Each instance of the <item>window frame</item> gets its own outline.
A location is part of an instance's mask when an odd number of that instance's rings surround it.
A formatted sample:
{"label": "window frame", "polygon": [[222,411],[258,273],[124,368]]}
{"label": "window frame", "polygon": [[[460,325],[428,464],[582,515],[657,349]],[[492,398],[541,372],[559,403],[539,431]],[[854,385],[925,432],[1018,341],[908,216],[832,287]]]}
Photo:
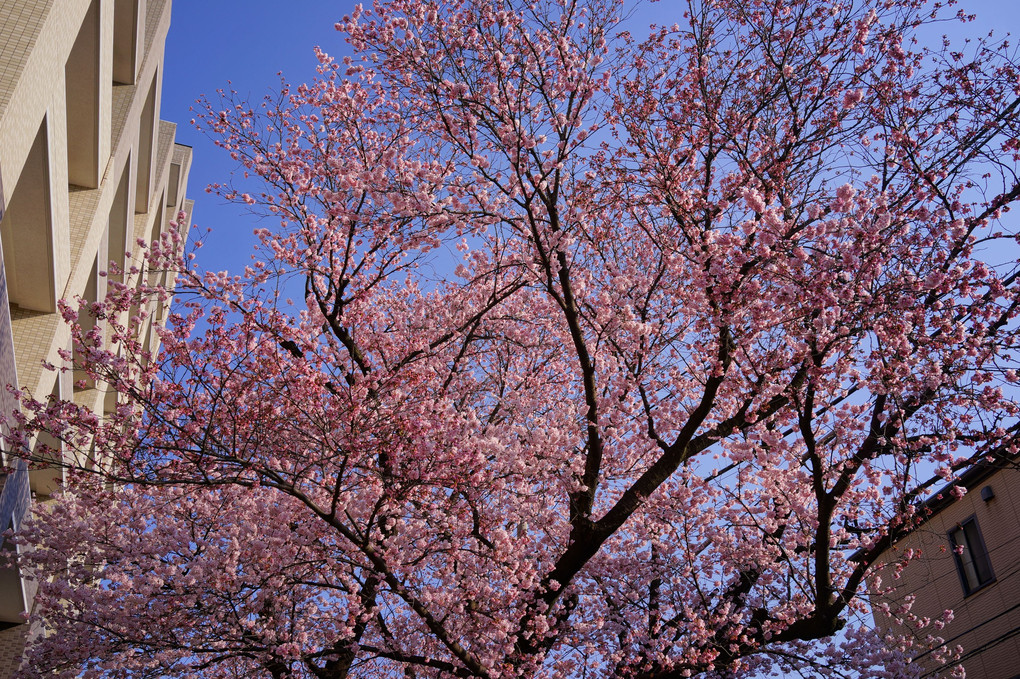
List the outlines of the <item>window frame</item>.
{"label": "window frame", "polygon": [[[947,536],[965,598],[996,582],[996,578],[987,549],[975,513],[958,522],[947,532]],[[961,553],[956,549],[961,546],[955,541],[954,534],[958,532],[962,533],[965,543],[962,548],[970,550],[975,575],[976,585],[972,587],[969,583]],[[967,529],[968,525],[972,525],[975,538],[973,546],[967,536]],[[982,567],[987,570],[987,578],[982,580],[980,574]]]}

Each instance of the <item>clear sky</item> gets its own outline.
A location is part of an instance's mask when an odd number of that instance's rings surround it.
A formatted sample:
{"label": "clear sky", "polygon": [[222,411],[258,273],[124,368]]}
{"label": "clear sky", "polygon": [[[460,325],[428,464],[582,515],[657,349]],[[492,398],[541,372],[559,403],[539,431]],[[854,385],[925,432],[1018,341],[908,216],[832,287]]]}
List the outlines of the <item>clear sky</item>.
{"label": "clear sky", "polygon": [[[217,89],[231,87],[256,102],[279,86],[279,71],[293,85],[313,79],[317,63],[311,50],[316,44],[332,55],[340,55],[348,48],[332,25],[354,7],[354,0],[173,0],[172,19],[166,49],[161,118],[178,123],[177,141],[194,147],[194,157],[187,194],[195,200],[194,223],[214,229],[198,259],[202,268],[216,270],[238,270],[248,262],[255,218],[203,191],[209,183],[225,180],[236,164],[187,123],[194,116],[189,109],[199,95],[214,95]],[[961,28],[953,24],[953,37],[978,36],[993,28],[1000,35],[1008,31],[1020,38],[1020,0],[960,0],[958,7],[978,15],[978,21]],[[658,4],[646,6],[642,14],[667,13],[673,0],[663,0]]]}
{"label": "clear sky", "polygon": [[215,270],[238,270],[250,261],[254,217],[204,191],[208,184],[225,180],[237,164],[188,122],[195,116],[190,108],[201,94],[214,98],[217,89],[234,89],[256,102],[279,88],[281,71],[294,84],[312,80],[317,63],[311,48],[317,45],[336,55],[347,47],[333,25],[356,5],[349,0],[173,0],[171,24],[166,46],[161,112],[162,119],[177,123],[177,142],[193,146],[194,154],[187,195],[195,201],[193,221],[203,229],[210,226],[213,230],[200,254],[200,268]]}

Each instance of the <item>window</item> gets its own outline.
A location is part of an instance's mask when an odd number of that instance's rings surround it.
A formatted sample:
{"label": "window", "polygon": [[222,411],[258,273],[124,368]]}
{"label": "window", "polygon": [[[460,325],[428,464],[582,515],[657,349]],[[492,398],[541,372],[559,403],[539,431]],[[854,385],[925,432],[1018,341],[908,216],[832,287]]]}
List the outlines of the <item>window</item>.
{"label": "window", "polygon": [[991,564],[976,519],[972,516],[959,524],[949,532],[949,540],[955,556],[956,563],[965,595],[969,595],[988,584],[994,581],[995,577],[992,571]]}

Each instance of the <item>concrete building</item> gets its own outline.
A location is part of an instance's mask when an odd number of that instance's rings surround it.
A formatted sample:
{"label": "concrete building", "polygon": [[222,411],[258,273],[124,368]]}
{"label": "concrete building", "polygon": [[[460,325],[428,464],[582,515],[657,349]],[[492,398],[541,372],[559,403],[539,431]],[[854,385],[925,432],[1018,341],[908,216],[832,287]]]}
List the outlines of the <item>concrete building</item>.
{"label": "concrete building", "polygon": [[[76,387],[73,375],[45,370],[42,363],[61,364],[59,352],[71,348],[70,333],[56,312],[58,299],[80,296],[90,300],[103,298],[107,280],[102,274],[113,260],[123,269],[131,266],[125,255],[139,237],[148,240],[158,235],[182,209],[190,216],[179,228],[189,228],[191,205],[184,193],[191,160],[190,148],[174,144],[175,125],[159,119],[164,46],[170,21],[170,0],[0,0],[0,331],[0,410],[9,413],[18,406],[3,385],[16,385],[39,397],[52,394],[88,405],[98,412],[115,405],[100,389]],[[60,485],[61,467],[31,470],[4,451],[5,474],[0,475],[0,531],[19,524],[33,499],[43,501]],[[32,610],[33,586],[11,569],[0,574],[0,679],[16,669],[28,631],[22,612]],[[155,342],[154,333],[146,332],[147,342]]]}
{"label": "concrete building", "polygon": [[[897,611],[913,596],[911,615],[936,620],[946,609],[955,612],[953,621],[937,633],[949,648],[963,646],[962,662],[968,679],[1020,679],[1020,470],[1015,461],[977,464],[962,474],[957,484],[968,491],[962,498],[956,499],[948,486],[918,508],[922,522],[884,554],[878,574],[882,584],[871,583],[871,601],[878,629],[910,634],[913,629],[895,622],[884,610]],[[921,653],[916,659],[931,677],[948,676],[948,668],[934,659],[934,653]],[[896,575],[907,550],[913,550],[913,555]]]}

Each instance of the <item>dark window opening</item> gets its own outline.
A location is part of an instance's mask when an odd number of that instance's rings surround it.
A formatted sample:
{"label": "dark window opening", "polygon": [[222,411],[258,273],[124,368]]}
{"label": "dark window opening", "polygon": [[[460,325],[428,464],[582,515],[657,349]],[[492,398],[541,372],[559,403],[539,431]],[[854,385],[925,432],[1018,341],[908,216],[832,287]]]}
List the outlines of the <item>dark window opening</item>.
{"label": "dark window opening", "polygon": [[954,554],[965,596],[974,592],[995,580],[988,554],[975,518],[971,517],[959,524],[949,532],[949,538]]}

